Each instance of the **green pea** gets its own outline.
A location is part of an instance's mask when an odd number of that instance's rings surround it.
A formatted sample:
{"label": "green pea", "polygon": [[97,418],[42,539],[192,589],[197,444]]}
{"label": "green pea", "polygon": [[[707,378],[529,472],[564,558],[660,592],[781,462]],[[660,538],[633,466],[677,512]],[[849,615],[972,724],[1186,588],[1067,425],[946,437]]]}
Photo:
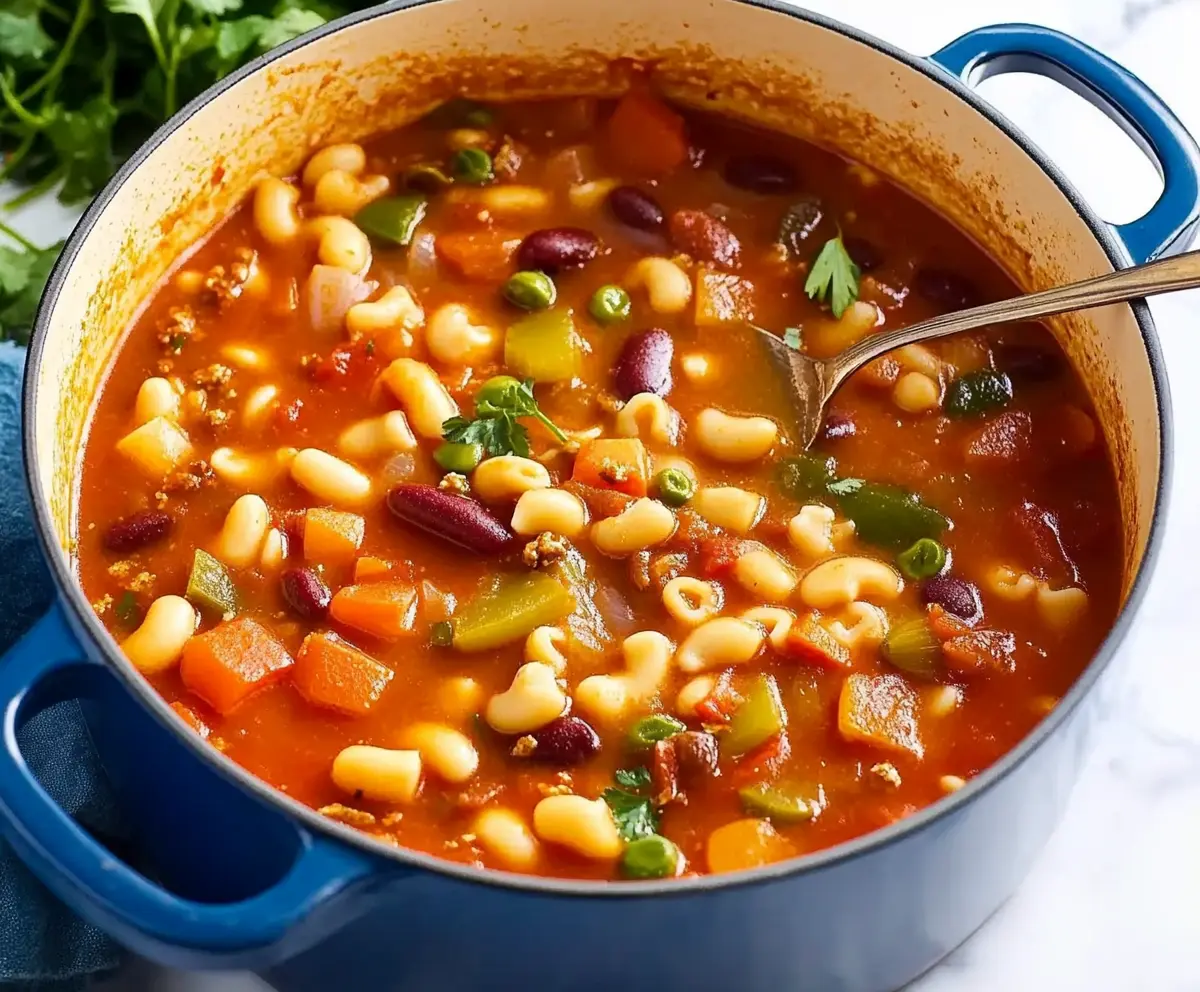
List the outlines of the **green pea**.
{"label": "green pea", "polygon": [[451,442],[447,441],[442,443],[435,449],[433,457],[437,464],[446,471],[464,474],[473,470],[481,462],[483,455],[482,445],[473,443]]}
{"label": "green pea", "polygon": [[557,296],[556,286],[552,279],[544,273],[539,271],[524,270],[514,273],[505,283],[502,291],[505,298],[518,307],[531,311],[547,309],[555,303]]}
{"label": "green pea", "polygon": [[479,388],[475,395],[477,413],[490,416],[502,410],[512,410],[519,400],[523,385],[521,381],[511,376],[501,375],[489,378]]}
{"label": "green pea", "polygon": [[628,318],[631,311],[631,302],[628,293],[620,286],[609,284],[598,288],[589,301],[588,310],[592,317],[602,324],[608,324],[620,321]]}
{"label": "green pea", "polygon": [[435,647],[444,648],[451,647],[453,642],[453,624],[449,621],[438,621],[431,626],[430,633],[430,644]]}
{"label": "green pea", "polygon": [[474,185],[483,185],[491,181],[494,177],[493,164],[491,156],[481,148],[464,148],[455,153],[451,161],[451,170],[455,179],[461,182]]}
{"label": "green pea", "polygon": [[686,472],[676,468],[667,468],[657,474],[654,481],[659,499],[668,506],[676,507],[683,506],[694,495],[695,485],[693,481]]}
{"label": "green pea", "polygon": [[897,555],[897,563],[904,574],[913,579],[923,579],[938,575],[945,566],[947,558],[946,549],[938,542],[930,538],[920,538],[911,547]]}
{"label": "green pea", "polygon": [[653,879],[671,877],[677,873],[681,858],[679,850],[673,842],[657,834],[651,834],[628,843],[622,855],[621,864],[622,873],[627,877],[634,879]]}
{"label": "green pea", "polygon": [[630,744],[637,749],[644,749],[652,746],[657,742],[668,739],[686,730],[686,725],[677,719],[665,714],[653,714],[638,721],[631,729],[629,735]]}

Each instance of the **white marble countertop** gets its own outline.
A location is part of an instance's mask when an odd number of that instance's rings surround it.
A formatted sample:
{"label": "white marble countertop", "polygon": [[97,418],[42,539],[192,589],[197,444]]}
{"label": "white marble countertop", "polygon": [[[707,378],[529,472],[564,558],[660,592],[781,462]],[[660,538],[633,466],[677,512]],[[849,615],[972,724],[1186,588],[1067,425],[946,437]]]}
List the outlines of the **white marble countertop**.
{"label": "white marble countertop", "polygon": [[[1177,447],[1172,508],[1163,554],[1131,645],[1132,677],[1105,717],[1098,742],[1063,822],[1032,874],[1012,900],[970,941],[912,988],[918,992],[1010,992],[1014,990],[1196,992],[1200,987],[1200,741],[1200,654],[1191,622],[1200,596],[1200,571],[1193,556],[1200,548],[1200,448],[1187,443],[1200,433],[1200,392],[1184,376],[1200,355],[1200,292],[1155,299],[1152,306],[1173,380]],[[809,0],[807,6],[862,28],[911,51],[927,54],[974,26],[1024,20],[1064,30],[1094,45],[1139,75],[1200,136],[1200,72],[1193,44],[1200,38],[1200,0]],[[1100,114],[1055,84],[1032,77],[1006,76],[983,84],[982,91],[1052,156],[1105,218],[1121,222],[1140,215],[1157,194],[1158,180],[1148,162]],[[133,961],[126,975],[104,986],[104,992],[263,992],[267,987],[250,975],[182,975]],[[39,241],[54,240],[72,219],[52,204],[38,204],[16,217],[17,226]]]}

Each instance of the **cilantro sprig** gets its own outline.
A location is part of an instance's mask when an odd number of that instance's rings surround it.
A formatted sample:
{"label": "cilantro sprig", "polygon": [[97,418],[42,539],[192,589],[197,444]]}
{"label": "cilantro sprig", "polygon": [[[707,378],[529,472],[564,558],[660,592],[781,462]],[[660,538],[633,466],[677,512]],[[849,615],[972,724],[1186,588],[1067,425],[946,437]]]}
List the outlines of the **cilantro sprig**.
{"label": "cilantro sprig", "polygon": [[651,785],[651,775],[645,767],[640,766],[633,769],[622,769],[615,772],[615,779],[619,786],[606,789],[601,796],[610,808],[622,839],[631,841],[658,833],[660,823],[660,816],[651,799],[646,793]]}
{"label": "cilantro sprig", "polygon": [[860,270],[847,251],[840,233],[835,237],[826,241],[814,262],[805,282],[804,290],[810,298],[829,303],[834,317],[840,318],[848,306],[858,298]]}
{"label": "cilantro sprig", "polygon": [[[4,206],[14,207],[53,190],[67,204],[82,203],[98,192],[125,158],[183,104],[247,60],[351,10],[371,6],[371,0],[75,0],[0,0],[0,183],[13,182],[24,188]],[[0,225],[0,339],[25,340],[46,279],[61,246],[37,247]]]}
{"label": "cilantro sprig", "polygon": [[475,395],[475,417],[470,419],[460,416],[448,419],[443,424],[443,435],[446,441],[481,445],[487,454],[493,456],[509,454],[527,457],[530,451],[528,431],[518,418],[532,417],[543,424],[560,443],[568,442],[567,436],[539,409],[533,390],[533,380],[522,381],[510,376],[497,376],[486,381]]}

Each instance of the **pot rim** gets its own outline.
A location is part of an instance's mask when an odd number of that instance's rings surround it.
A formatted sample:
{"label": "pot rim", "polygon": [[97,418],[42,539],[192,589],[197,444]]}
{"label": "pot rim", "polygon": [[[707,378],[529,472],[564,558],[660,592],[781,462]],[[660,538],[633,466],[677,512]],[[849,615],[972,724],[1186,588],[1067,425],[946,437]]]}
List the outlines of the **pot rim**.
{"label": "pot rim", "polygon": [[[611,882],[544,877],[474,867],[411,849],[386,846],[363,833],[329,819],[274,788],[204,742],[175,718],[166,701],[119,656],[106,629],[90,606],[56,534],[49,507],[34,480],[40,477],[33,416],[38,398],[38,371],[48,339],[52,316],[66,277],[80,250],[116,194],[173,133],[211,101],[282,58],[349,28],[380,17],[446,0],[393,0],[330,22],[256,58],[197,96],[154,132],[95,197],[68,238],[48,280],[31,335],[23,381],[22,440],[25,475],[38,537],[61,599],[114,673],[174,735],[220,774],[269,805],[290,814],[306,829],[352,845],[368,855],[468,882],[559,896],[626,898],[682,896],[737,886],[765,884],[839,865],[883,849],[930,828],[1012,774],[1066,721],[1105,671],[1125,637],[1142,602],[1161,548],[1173,465],[1173,433],[1166,370],[1152,316],[1144,299],[1129,302],[1142,337],[1155,387],[1160,436],[1159,473],[1146,548],[1122,608],[1094,657],[1054,708],[1018,744],[957,791],[892,824],[822,850],[766,866],[723,874],[615,885]],[[969,110],[981,114],[1030,156],[1072,205],[1117,269],[1132,264],[1127,248],[1110,225],[1101,220],[1059,168],[1018,128],[965,83],[926,56],[916,55],[832,18],[774,0],[728,0],[735,3],[782,14],[843,35],[905,65],[954,93]]]}

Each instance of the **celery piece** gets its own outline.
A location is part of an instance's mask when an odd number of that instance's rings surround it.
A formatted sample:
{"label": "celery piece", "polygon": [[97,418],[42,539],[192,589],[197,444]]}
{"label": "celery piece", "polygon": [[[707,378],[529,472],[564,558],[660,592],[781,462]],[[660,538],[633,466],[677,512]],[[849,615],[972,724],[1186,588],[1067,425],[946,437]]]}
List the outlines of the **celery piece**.
{"label": "celery piece", "polygon": [[520,378],[541,382],[569,381],[579,375],[581,370],[581,345],[570,311],[557,309],[537,312],[518,320],[509,327],[506,334],[504,358],[509,371]]}
{"label": "celery piece", "polygon": [[778,824],[792,824],[809,820],[820,814],[823,805],[821,788],[808,783],[781,782],[773,784],[761,782],[738,790],[738,794],[747,813],[768,818]]}
{"label": "celery piece", "polygon": [[726,732],[720,736],[721,752],[728,756],[740,756],[752,751],[783,731],[788,719],[774,678],[766,674],[758,677],[733,714]]}
{"label": "celery piece", "polygon": [[236,586],[223,563],[205,551],[196,549],[185,595],[190,602],[202,609],[207,609],[223,615],[238,612],[238,595]]}
{"label": "celery piece", "polygon": [[575,610],[575,599],[559,581],[544,571],[501,575],[496,582],[478,594],[456,613],[454,621],[453,648],[463,652],[476,652],[494,648],[523,639],[537,627],[554,623]]}
{"label": "celery piece", "polygon": [[931,680],[942,671],[942,644],[933,633],[926,616],[918,616],[892,626],[880,647],[882,655],[891,665],[910,675]]}

